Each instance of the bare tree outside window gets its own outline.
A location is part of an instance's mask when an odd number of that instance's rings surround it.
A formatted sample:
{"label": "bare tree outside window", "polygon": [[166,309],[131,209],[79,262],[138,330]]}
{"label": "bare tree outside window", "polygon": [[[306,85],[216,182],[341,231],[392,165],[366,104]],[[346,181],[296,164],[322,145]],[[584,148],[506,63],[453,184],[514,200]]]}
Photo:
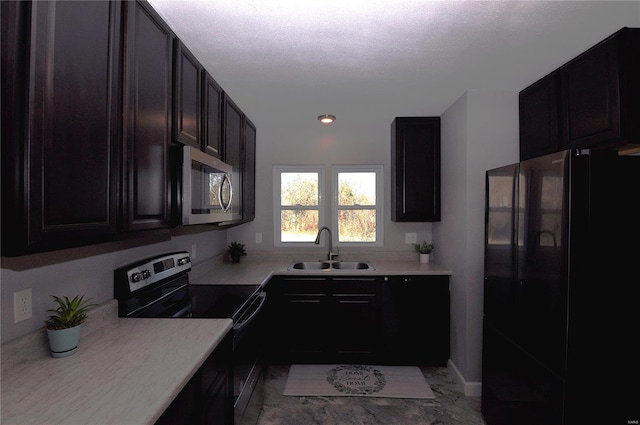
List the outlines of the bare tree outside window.
{"label": "bare tree outside window", "polygon": [[338,220],[338,242],[375,242],[376,238],[376,172],[339,172],[338,177],[338,204],[337,208]]}
{"label": "bare tree outside window", "polygon": [[280,194],[281,216],[281,241],[286,242],[312,242],[315,238],[318,229],[319,213],[319,177],[318,173],[310,172],[284,172],[280,174],[281,186]]}
{"label": "bare tree outside window", "polygon": [[[380,199],[381,195],[381,166],[334,166],[333,183],[333,197],[322,193],[323,166],[276,166],[275,181],[279,188],[276,200],[276,215],[279,219],[280,242],[299,242],[312,243],[315,239],[320,225],[329,225],[337,236],[337,243],[381,243],[381,223]],[[322,219],[324,208],[322,199],[332,199],[333,224],[327,223]]]}

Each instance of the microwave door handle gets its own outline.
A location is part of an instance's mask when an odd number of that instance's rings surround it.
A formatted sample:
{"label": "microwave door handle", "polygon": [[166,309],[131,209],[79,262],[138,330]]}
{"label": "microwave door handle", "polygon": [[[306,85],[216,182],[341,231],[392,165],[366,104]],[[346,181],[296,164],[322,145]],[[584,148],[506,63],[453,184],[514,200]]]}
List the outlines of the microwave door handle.
{"label": "microwave door handle", "polygon": [[[233,198],[233,188],[232,181],[225,172],[225,176],[223,179],[222,184],[220,184],[218,192],[218,199],[219,203],[223,210],[223,212],[228,212],[231,207]],[[226,206],[223,202],[222,196],[222,192],[224,184],[224,180],[228,180],[229,184],[229,200]]]}

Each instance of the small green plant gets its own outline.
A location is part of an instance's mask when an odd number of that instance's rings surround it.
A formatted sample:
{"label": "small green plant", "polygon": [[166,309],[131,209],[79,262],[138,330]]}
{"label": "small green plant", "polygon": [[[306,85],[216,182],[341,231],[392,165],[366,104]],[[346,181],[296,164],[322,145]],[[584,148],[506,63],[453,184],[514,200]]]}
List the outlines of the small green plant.
{"label": "small green plant", "polygon": [[430,254],[434,249],[434,245],[430,244],[425,241],[421,242],[423,243],[418,244],[414,244],[415,251],[421,254]]}
{"label": "small green plant", "polygon": [[46,321],[46,328],[52,330],[57,330],[71,328],[81,324],[87,319],[87,312],[90,307],[97,305],[88,302],[92,299],[84,300],[84,296],[76,296],[71,300],[66,296],[61,298],[54,295],[50,295],[59,306],[55,309],[50,309],[46,311],[53,314]]}
{"label": "small green plant", "polygon": [[237,242],[232,242],[228,247],[228,253],[230,257],[233,262],[238,262],[240,261],[240,257],[246,255],[246,252],[244,248],[245,246],[244,244]]}

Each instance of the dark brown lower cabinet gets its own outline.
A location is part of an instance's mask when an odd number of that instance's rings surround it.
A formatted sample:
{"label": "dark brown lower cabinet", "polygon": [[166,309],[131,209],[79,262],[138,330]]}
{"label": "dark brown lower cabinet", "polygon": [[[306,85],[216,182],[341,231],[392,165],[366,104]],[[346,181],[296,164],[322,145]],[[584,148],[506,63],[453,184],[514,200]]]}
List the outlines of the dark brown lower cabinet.
{"label": "dark brown lower cabinet", "polygon": [[268,292],[270,325],[272,336],[271,352],[272,362],[306,363],[349,362],[353,361],[366,362],[372,360],[375,349],[375,339],[377,302],[376,277],[276,277],[270,281],[267,288]]}
{"label": "dark brown lower cabinet", "polygon": [[347,363],[445,366],[449,357],[449,329],[450,317],[449,276],[423,276],[276,276],[267,284],[270,340],[270,362],[275,363]]}
{"label": "dark brown lower cabinet", "polygon": [[227,335],[190,380],[155,424],[160,425],[230,425],[234,424],[233,409],[233,397],[231,355],[232,355],[231,336]]}
{"label": "dark brown lower cabinet", "polygon": [[450,307],[449,276],[429,275],[431,276],[390,276],[381,278],[382,330],[379,357],[384,364],[446,366],[450,352]]}

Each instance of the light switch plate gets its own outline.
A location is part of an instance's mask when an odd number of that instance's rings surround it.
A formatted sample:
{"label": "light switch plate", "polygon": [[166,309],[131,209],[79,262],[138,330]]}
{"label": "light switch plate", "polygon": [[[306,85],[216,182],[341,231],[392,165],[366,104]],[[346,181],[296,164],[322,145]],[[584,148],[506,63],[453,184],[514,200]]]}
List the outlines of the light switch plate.
{"label": "light switch plate", "polygon": [[262,243],[262,233],[260,232],[256,232],[255,235],[255,243],[258,244]]}
{"label": "light switch plate", "polygon": [[413,244],[417,243],[417,233],[405,233],[405,243],[408,244]]}

